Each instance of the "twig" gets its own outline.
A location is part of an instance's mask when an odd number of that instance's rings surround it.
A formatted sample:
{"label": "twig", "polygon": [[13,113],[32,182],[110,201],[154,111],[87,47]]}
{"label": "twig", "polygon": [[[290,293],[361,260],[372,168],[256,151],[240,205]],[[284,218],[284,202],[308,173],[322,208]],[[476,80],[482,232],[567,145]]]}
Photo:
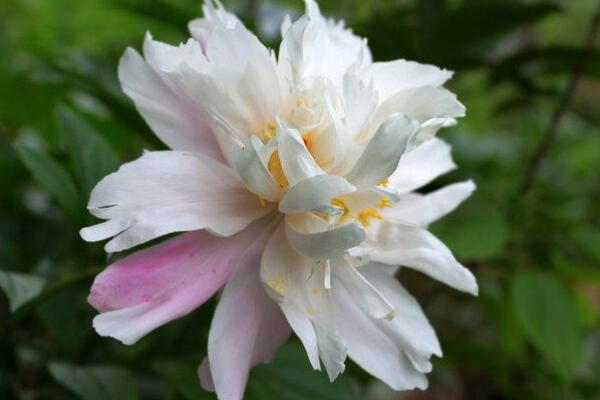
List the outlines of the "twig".
{"label": "twig", "polygon": [[516,197],[525,197],[530,191],[534,185],[536,180],[542,163],[555,143],[560,123],[565,114],[568,110],[577,90],[579,83],[587,68],[593,51],[595,41],[600,25],[600,1],[591,19],[583,45],[581,53],[572,72],[565,90],[561,96],[552,114],[542,140],[537,149],[531,157],[522,180],[519,187]]}

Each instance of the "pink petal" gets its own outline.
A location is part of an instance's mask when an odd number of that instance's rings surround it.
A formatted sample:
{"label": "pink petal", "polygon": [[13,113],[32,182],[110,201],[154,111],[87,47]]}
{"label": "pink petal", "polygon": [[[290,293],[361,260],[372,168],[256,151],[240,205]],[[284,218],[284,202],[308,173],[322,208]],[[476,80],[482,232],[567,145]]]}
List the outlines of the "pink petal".
{"label": "pink petal", "polygon": [[121,260],[110,266],[96,278],[92,287],[88,302],[101,313],[94,320],[94,327],[100,335],[113,337],[126,344],[132,344],[154,329],[170,321],[188,314],[207,300],[226,282],[237,267],[248,259],[250,254],[264,247],[265,238],[270,230],[266,228],[270,222],[264,220],[254,223],[242,232],[228,238],[220,238],[203,231],[190,232],[176,237],[156,246],[138,252]]}
{"label": "pink petal", "polygon": [[[276,303],[268,297],[260,281],[258,268],[251,267],[241,269],[227,284],[217,307],[209,335],[208,355],[209,363],[204,362],[200,369],[200,378],[204,387],[208,389],[212,386],[216,389],[219,399],[240,400],[243,396],[250,368],[258,363],[270,361],[278,347],[286,341],[291,331],[290,327]],[[209,364],[211,377],[205,373]],[[260,254],[256,254],[255,262],[260,261]]]}

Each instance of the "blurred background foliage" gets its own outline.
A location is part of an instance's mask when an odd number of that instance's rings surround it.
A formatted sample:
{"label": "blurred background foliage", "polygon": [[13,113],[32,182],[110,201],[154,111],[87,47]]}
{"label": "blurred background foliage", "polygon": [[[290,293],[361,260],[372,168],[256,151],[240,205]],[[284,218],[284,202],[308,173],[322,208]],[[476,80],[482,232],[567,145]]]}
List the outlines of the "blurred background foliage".
{"label": "blurred background foliage", "polygon": [[[345,18],[354,31],[367,37],[377,60],[404,58],[436,64],[457,71],[450,87],[468,107],[468,117],[439,134],[452,144],[459,169],[426,189],[470,177],[478,182],[478,192],[454,214],[432,227],[477,276],[482,290],[478,299],[462,295],[414,273],[401,270],[399,277],[420,300],[438,332],[445,358],[435,360],[429,391],[394,393],[351,364],[344,376],[331,386],[323,375],[312,371],[296,339],[282,348],[273,364],[258,367],[251,373],[247,399],[600,399],[600,112],[600,55],[598,47],[582,48],[597,2],[590,0],[333,0],[320,2],[326,14]],[[0,398],[25,400],[82,399],[214,399],[199,387],[194,370],[203,356],[214,303],[158,330],[131,348],[97,336],[90,325],[94,313],[85,300],[93,276],[109,261],[99,245],[84,244],[77,231],[92,220],[84,208],[90,189],[104,175],[140,155],[142,150],[162,147],[121,92],[115,75],[118,58],[127,46],[140,47],[146,29],[161,40],[177,44],[186,38],[186,22],[200,14],[200,0],[1,0],[0,13],[0,287],[5,294],[0,295]],[[280,22],[286,13],[296,16],[303,10],[300,0],[232,0],[223,2],[272,46],[277,46]],[[589,59],[575,95],[558,108],[562,118],[547,149],[538,150],[549,134],[549,122],[583,55]]]}

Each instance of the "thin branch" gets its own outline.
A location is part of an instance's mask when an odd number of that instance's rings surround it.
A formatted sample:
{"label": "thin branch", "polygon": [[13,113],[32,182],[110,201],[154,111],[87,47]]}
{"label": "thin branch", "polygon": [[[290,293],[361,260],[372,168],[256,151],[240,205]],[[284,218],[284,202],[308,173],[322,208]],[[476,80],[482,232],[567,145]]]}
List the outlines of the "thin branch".
{"label": "thin branch", "polygon": [[582,77],[585,73],[593,53],[594,45],[600,26],[600,1],[591,19],[580,56],[569,79],[567,86],[560,98],[552,114],[542,139],[537,149],[531,157],[520,185],[516,197],[525,197],[530,191],[534,185],[542,163],[550,151],[556,140],[559,125],[562,119],[568,110],[575,95]]}

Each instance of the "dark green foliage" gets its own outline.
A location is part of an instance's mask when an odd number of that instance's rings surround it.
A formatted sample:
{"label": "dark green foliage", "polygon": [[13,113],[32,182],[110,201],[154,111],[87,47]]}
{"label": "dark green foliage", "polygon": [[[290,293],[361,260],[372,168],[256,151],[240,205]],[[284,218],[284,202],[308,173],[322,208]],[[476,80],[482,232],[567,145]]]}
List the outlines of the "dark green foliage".
{"label": "dark green foliage", "polygon": [[[377,60],[405,58],[438,65],[457,71],[449,86],[467,106],[467,117],[439,134],[452,145],[458,169],[428,186],[427,191],[471,177],[478,185],[476,192],[459,210],[430,227],[477,276],[481,293],[477,299],[451,290],[419,274],[402,270],[398,277],[420,301],[439,335],[445,358],[433,360],[430,389],[423,393],[394,394],[350,362],[344,377],[331,385],[324,374],[312,371],[300,344],[294,339],[280,350],[272,364],[258,366],[251,372],[247,393],[248,400],[277,399],[600,399],[600,83],[600,48],[593,49],[578,91],[559,128],[556,142],[544,159],[532,190],[527,196],[515,195],[529,159],[539,144],[554,106],[581,54],[586,27],[598,1],[502,0],[321,0],[322,7],[329,15],[345,18],[354,32],[366,36]],[[140,48],[146,29],[158,39],[173,43],[186,39],[186,22],[200,14],[201,0],[68,0],[36,1],[0,0],[0,311],[0,399],[35,400],[134,400],[215,399],[214,395],[200,388],[195,370],[205,354],[214,300],[188,316],[157,330],[130,348],[96,335],[90,323],[95,313],[85,301],[94,274],[109,262],[100,244],[86,244],[78,237],[78,230],[93,221],[84,208],[92,187],[104,176],[147,150],[164,148],[120,90],[116,74],[117,60],[126,47]],[[264,20],[282,7],[297,16],[303,2],[299,0],[232,0],[223,2],[274,46],[279,39],[264,28]],[[257,3],[263,12],[254,12]]]}

